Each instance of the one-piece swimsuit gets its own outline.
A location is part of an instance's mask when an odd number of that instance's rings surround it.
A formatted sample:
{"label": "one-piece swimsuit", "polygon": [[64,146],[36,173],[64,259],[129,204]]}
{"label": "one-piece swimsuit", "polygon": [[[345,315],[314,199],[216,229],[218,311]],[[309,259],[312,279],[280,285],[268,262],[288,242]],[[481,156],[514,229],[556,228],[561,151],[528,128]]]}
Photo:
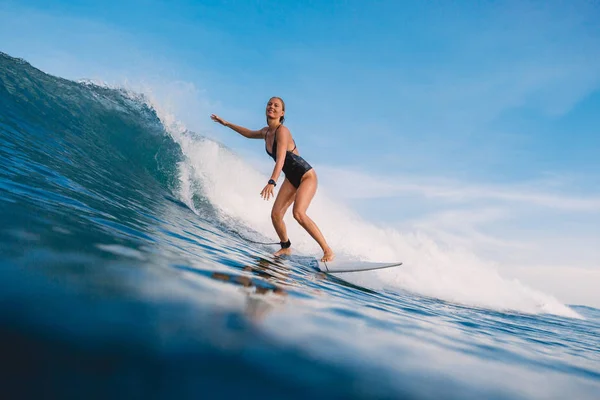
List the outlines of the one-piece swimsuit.
{"label": "one-piece swimsuit", "polygon": [[[294,187],[299,188],[301,180],[305,173],[312,169],[312,166],[300,156],[292,152],[297,148],[294,140],[294,150],[287,150],[284,163],[282,170],[284,173],[286,178],[291,182]],[[275,131],[272,149],[272,154],[267,150],[266,135],[265,136],[265,149],[268,155],[276,161],[277,147],[277,131],[281,125],[279,125]]]}

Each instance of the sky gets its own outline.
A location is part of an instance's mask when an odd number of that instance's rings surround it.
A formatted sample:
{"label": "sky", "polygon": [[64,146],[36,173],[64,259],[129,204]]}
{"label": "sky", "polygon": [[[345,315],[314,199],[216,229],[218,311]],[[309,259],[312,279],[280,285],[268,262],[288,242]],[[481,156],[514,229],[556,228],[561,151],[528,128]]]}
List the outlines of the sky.
{"label": "sky", "polygon": [[264,127],[264,108],[269,96],[281,96],[286,102],[286,121],[304,157],[317,169],[323,191],[349,204],[372,222],[408,231],[424,232],[449,245],[470,248],[477,254],[497,261],[503,273],[547,290],[567,302],[600,305],[600,195],[600,3],[593,1],[454,1],[200,1],[0,1],[0,50],[25,60],[44,71],[70,79],[88,79],[146,90],[167,106],[189,128],[226,144],[267,173],[272,166],[261,145],[218,127],[207,117],[213,112],[234,123],[254,128]]}

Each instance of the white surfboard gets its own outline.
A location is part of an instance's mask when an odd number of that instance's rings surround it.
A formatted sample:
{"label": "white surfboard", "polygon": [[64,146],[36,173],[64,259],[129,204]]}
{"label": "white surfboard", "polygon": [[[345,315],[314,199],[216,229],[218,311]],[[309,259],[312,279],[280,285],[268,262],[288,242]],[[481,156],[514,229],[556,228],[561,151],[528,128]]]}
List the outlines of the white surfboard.
{"label": "white surfboard", "polygon": [[320,271],[328,273],[340,273],[355,272],[368,271],[386,268],[395,267],[402,265],[402,262],[390,263],[379,263],[360,261],[336,260],[330,262],[326,262],[318,261],[318,267]]}

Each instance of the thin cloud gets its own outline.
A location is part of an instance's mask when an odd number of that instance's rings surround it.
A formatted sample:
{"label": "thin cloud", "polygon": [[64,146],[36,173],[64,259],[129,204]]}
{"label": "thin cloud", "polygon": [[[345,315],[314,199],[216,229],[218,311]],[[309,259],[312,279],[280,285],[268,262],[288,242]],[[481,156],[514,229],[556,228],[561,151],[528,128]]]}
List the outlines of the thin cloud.
{"label": "thin cloud", "polygon": [[529,189],[527,186],[536,186],[536,182],[529,185],[520,184],[504,185],[476,184],[430,178],[423,178],[400,176],[388,176],[384,177],[360,171],[327,166],[319,166],[321,174],[332,192],[342,193],[342,197],[353,199],[370,199],[399,197],[407,194],[420,196],[426,198],[443,200],[454,203],[468,203],[482,200],[525,204],[569,211],[592,212],[600,211],[600,195],[580,196],[574,196],[562,193],[555,193]]}

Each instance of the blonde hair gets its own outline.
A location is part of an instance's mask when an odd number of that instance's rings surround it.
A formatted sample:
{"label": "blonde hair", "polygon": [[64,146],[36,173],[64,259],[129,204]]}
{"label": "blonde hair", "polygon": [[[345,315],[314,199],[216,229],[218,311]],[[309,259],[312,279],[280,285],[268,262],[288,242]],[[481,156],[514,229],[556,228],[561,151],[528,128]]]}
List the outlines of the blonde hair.
{"label": "blonde hair", "polygon": [[[283,99],[279,97],[275,96],[273,98],[272,96],[269,100],[277,99],[277,100],[281,101],[282,105],[282,109],[285,113],[285,103]],[[279,122],[283,124],[285,120],[285,116],[283,114],[280,118]]]}

